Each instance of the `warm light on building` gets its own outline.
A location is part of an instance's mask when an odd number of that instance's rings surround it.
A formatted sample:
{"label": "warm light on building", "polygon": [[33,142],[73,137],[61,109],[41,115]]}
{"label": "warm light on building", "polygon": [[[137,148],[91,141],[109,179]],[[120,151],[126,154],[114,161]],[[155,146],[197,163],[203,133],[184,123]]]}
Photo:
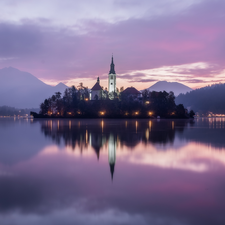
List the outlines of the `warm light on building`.
{"label": "warm light on building", "polygon": [[105,113],[106,112],[100,111],[100,115],[104,115]]}
{"label": "warm light on building", "polygon": [[139,113],[140,112],[135,112],[135,115],[138,115]]}
{"label": "warm light on building", "polygon": [[150,104],[150,102],[148,101],[144,102],[147,104]]}
{"label": "warm light on building", "polygon": [[153,113],[154,112],[151,112],[147,113],[151,116]]}
{"label": "warm light on building", "polygon": [[71,115],[71,112],[68,112],[69,115]]}
{"label": "warm light on building", "polygon": [[85,97],[85,101],[88,101],[90,99],[86,98]]}

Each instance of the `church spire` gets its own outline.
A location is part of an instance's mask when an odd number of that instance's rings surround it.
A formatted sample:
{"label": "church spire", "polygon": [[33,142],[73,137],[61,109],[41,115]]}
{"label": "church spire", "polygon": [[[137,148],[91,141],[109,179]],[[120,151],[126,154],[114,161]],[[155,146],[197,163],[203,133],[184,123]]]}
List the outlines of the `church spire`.
{"label": "church spire", "polygon": [[114,65],[115,67],[113,60],[113,55],[112,57],[112,61],[111,62],[109,74],[116,74],[115,72]]}

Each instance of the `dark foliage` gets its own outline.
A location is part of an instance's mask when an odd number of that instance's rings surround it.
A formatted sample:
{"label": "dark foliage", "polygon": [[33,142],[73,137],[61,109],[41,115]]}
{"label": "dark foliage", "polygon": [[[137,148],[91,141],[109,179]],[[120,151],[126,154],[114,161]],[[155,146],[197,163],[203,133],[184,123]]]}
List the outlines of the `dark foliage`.
{"label": "dark foliage", "polygon": [[[94,118],[98,117],[117,118],[137,117],[142,118],[150,117],[175,118],[184,118],[189,116],[183,106],[184,105],[180,105],[176,106],[174,99],[175,99],[173,92],[168,93],[164,91],[165,92],[150,92],[145,89],[142,99],[136,95],[129,95],[122,92],[118,95],[116,92],[114,95],[114,100],[110,100],[107,95],[103,95],[102,97],[92,101],[89,100],[88,91],[84,89],[76,89],[74,86],[65,90],[63,97],[61,97],[61,93],[57,93],[50,98],[45,100],[40,106],[40,112],[41,116],[46,117],[75,117]],[[38,117],[36,114],[33,116]]]}
{"label": "dark foliage", "polygon": [[211,112],[219,114],[225,114],[225,84],[214,84],[216,85],[208,86],[203,88],[197,89],[185,94],[181,94],[176,98],[176,102],[177,104],[184,103],[185,108],[186,107],[190,107],[195,111],[201,112],[202,113],[206,113]]}

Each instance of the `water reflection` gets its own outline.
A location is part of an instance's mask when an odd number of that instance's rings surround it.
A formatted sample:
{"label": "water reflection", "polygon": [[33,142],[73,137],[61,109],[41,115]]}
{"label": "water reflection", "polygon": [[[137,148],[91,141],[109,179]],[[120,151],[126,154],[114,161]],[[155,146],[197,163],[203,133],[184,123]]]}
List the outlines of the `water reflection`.
{"label": "water reflection", "polygon": [[[71,147],[72,151],[79,149],[82,154],[90,146],[93,148],[99,161],[101,149],[108,148],[108,158],[112,180],[115,168],[116,151],[117,145],[122,149],[127,146],[132,151],[139,143],[143,143],[146,145],[150,143],[155,144],[161,144],[165,145],[168,143],[173,143],[175,138],[174,121],[162,121],[160,122],[155,120],[151,121],[147,120],[86,120],[49,120],[45,121],[41,120],[34,121],[41,124],[41,130],[46,137],[50,137],[55,143],[59,145],[63,142],[67,147]],[[180,120],[179,125],[178,132],[183,132],[184,127],[194,122],[190,121]]]}
{"label": "water reflection", "polygon": [[202,118],[194,121],[182,120],[75,120],[36,120],[32,121],[20,120],[0,120],[0,221],[1,225],[10,224],[22,225],[27,224],[116,224],[172,224],[191,225],[224,224],[225,220],[224,212],[225,162],[224,118],[206,119]]}
{"label": "water reflection", "polygon": [[[66,146],[70,146],[73,150],[78,147],[82,151],[88,146],[87,143],[89,143],[96,151],[97,156],[99,157],[99,152],[102,147],[106,144],[111,136],[113,136],[117,143],[117,145],[126,146],[130,147],[132,149],[141,142],[148,143],[158,143],[162,144],[173,143],[175,135],[174,124],[176,123],[173,121],[152,121],[142,120],[138,121],[106,120],[85,121],[70,120],[68,125],[66,120],[55,121],[57,120],[45,121],[39,120],[35,123],[40,123],[42,131],[46,137],[50,137],[55,143],[60,144],[62,140]],[[177,131],[182,133],[184,129],[188,124],[192,124],[194,122],[182,120],[177,123]]]}

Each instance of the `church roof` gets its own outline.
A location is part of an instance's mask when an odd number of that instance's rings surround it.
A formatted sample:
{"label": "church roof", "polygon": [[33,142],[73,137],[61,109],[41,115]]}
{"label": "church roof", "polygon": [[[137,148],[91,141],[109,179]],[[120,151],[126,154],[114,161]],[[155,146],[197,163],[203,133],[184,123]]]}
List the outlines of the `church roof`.
{"label": "church roof", "polygon": [[123,92],[124,94],[133,95],[139,95],[140,93],[136,88],[132,87],[130,87],[126,88]]}
{"label": "church roof", "polygon": [[96,82],[96,83],[92,88],[91,90],[102,90],[102,88],[99,83],[100,82]]}

